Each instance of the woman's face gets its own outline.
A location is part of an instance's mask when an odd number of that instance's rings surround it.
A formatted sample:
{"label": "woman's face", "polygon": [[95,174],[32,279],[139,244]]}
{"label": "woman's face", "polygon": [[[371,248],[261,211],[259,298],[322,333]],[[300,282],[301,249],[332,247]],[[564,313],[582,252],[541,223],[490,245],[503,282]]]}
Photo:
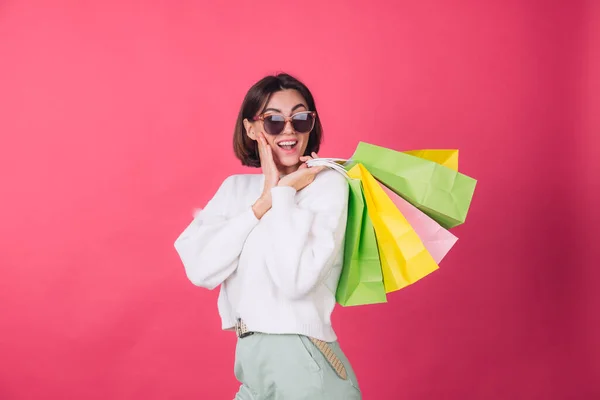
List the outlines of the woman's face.
{"label": "woman's face", "polygon": [[[274,160],[280,171],[286,175],[296,170],[300,164],[299,158],[304,155],[307,147],[310,133],[300,133],[295,131],[290,121],[286,122],[283,131],[276,135],[269,134],[264,128],[263,121],[259,120],[247,125],[247,132],[250,138],[257,140],[256,134],[262,131],[271,148]],[[286,117],[290,117],[296,113],[306,111],[315,111],[313,110],[308,110],[306,102],[300,93],[295,90],[287,89],[273,93],[264,109],[264,114],[280,114]]]}

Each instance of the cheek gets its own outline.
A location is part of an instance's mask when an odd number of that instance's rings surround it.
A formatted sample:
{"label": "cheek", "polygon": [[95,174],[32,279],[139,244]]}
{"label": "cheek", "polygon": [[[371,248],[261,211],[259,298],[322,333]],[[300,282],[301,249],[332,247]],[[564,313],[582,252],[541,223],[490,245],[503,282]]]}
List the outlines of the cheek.
{"label": "cheek", "polygon": [[303,152],[307,147],[309,139],[309,137],[310,136],[306,135],[302,137],[301,145],[302,147]]}
{"label": "cheek", "polygon": [[265,134],[266,140],[267,138],[267,143],[273,148],[277,147],[276,143],[275,142],[275,138],[273,136]]}

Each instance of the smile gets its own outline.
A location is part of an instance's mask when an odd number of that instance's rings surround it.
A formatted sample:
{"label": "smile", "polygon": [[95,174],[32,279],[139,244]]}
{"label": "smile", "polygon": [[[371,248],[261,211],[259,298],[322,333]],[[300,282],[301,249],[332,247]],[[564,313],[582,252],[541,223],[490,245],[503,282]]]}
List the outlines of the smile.
{"label": "smile", "polygon": [[294,140],[290,140],[292,141],[282,141],[276,144],[279,146],[279,147],[285,150],[290,150],[294,148],[297,144],[298,142]]}

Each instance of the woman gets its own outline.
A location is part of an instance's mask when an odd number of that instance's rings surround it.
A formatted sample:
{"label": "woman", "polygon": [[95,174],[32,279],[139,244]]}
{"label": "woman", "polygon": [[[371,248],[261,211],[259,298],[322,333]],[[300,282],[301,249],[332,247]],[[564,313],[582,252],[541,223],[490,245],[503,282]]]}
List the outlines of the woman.
{"label": "woman", "polygon": [[306,162],[317,155],[322,137],[322,127],[312,94],[304,84],[287,74],[264,77],[250,89],[243,101],[234,132],[234,150],[243,165],[262,168],[262,174],[236,175],[227,178],[207,205],[176,240],[175,247],[184,265],[187,276],[195,285],[211,289],[221,285],[218,305],[223,330],[234,330],[239,338],[236,349],[235,374],[242,385],[235,399],[333,399],[348,400],[361,398],[354,372],[338,344],[330,317],[335,305],[335,292],[341,270],[347,211],[348,185],[344,177],[337,172],[319,167],[308,168]]}

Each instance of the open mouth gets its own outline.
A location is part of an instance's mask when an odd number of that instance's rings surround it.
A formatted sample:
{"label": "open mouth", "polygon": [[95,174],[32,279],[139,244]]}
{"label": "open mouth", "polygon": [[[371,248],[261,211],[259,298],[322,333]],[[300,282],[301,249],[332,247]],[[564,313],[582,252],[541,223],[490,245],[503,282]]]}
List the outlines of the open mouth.
{"label": "open mouth", "polygon": [[281,148],[285,150],[291,150],[296,146],[298,142],[296,141],[283,141],[276,144]]}

